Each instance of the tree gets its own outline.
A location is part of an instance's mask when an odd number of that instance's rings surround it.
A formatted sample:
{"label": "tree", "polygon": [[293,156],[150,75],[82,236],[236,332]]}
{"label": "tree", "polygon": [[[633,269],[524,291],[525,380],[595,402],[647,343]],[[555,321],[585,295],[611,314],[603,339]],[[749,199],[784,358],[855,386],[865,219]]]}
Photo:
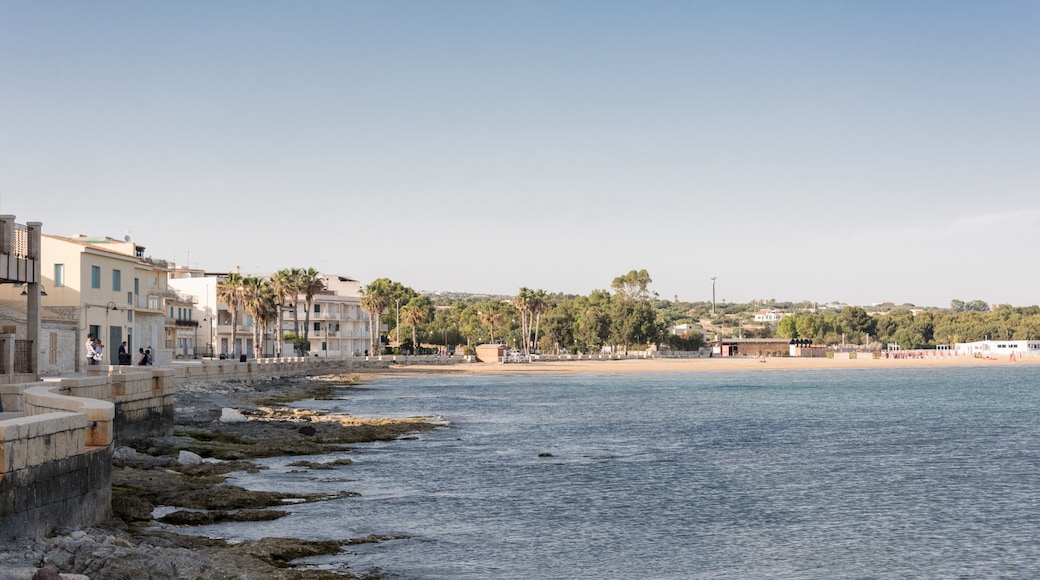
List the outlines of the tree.
{"label": "tree", "polygon": [[620,295],[631,299],[640,300],[647,297],[647,287],[652,281],[646,269],[638,270],[632,270],[628,273],[622,276],[615,277],[610,286]]}
{"label": "tree", "polygon": [[277,306],[276,320],[277,324],[276,330],[277,338],[275,342],[276,354],[277,357],[282,357],[282,352],[284,340],[283,318],[282,313],[286,308],[288,302],[296,315],[296,296],[293,270],[289,269],[283,269],[276,272],[271,278],[270,283],[275,302]]}
{"label": "tree", "polygon": [[531,325],[529,321],[529,316],[531,312],[534,295],[533,291],[525,287],[521,287],[518,294],[513,300],[513,307],[520,313],[521,319],[521,334],[523,338],[523,348],[526,354],[530,354],[530,340]]}
{"label": "tree", "polygon": [[784,338],[798,338],[799,336],[797,326],[798,315],[783,316],[778,322],[776,332],[777,336]]}
{"label": "tree", "polygon": [[610,311],[611,305],[611,297],[608,291],[602,290],[593,290],[587,299],[579,304],[580,312],[577,323],[577,336],[583,348],[591,346],[601,349],[609,340],[611,325]]}
{"label": "tree", "polygon": [[253,319],[253,342],[254,358],[262,357],[263,345],[262,338],[277,309],[274,292],[269,283],[257,277],[245,277],[242,281],[242,307]]}
{"label": "tree", "polygon": [[[371,337],[371,353],[375,355],[378,351],[377,345],[382,326],[382,315],[393,302],[392,293],[394,289],[394,284],[389,278],[378,278],[371,282],[362,289],[362,307],[370,313]],[[374,324],[371,322],[374,316]]]}
{"label": "tree", "polygon": [[554,349],[554,354],[559,354],[562,349],[569,349],[574,346],[575,340],[574,330],[575,322],[575,318],[570,308],[565,305],[557,305],[548,310],[545,316],[545,329],[546,337]]}
{"label": "tree", "polygon": [[543,289],[536,290],[531,300],[531,311],[535,318],[534,339],[535,344],[539,345],[539,329],[542,316],[549,308],[548,295]]}
{"label": "tree", "polygon": [[230,348],[231,354],[235,353],[237,342],[237,333],[238,311],[242,303],[243,287],[243,277],[237,272],[229,274],[217,283],[216,294],[217,300],[223,302],[227,307],[231,317],[232,335]]}
{"label": "tree", "polygon": [[873,335],[876,327],[876,321],[863,308],[855,306],[851,306],[843,309],[840,315],[842,327],[851,334],[859,335],[868,334]]}
{"label": "tree", "polygon": [[622,344],[627,354],[629,344],[647,342],[656,337],[658,333],[656,322],[656,316],[650,304],[645,301],[620,300],[616,302],[611,322],[611,336],[615,344]]}
{"label": "tree", "polygon": [[411,326],[412,334],[412,342],[417,354],[419,345],[417,334],[417,328],[419,324],[423,324],[431,319],[433,314],[433,308],[428,297],[424,296],[416,296],[409,301],[402,309],[401,315],[403,320]]}
{"label": "tree", "polygon": [[502,303],[496,300],[488,300],[479,305],[478,313],[480,322],[488,328],[491,343],[495,342],[494,331],[495,327],[504,321],[506,313]]}
{"label": "tree", "polygon": [[303,343],[309,344],[310,317],[315,295],[325,289],[325,285],[324,280],[318,271],[312,268],[309,268],[300,272],[298,283],[298,294],[304,295],[305,311],[305,322],[303,328]]}

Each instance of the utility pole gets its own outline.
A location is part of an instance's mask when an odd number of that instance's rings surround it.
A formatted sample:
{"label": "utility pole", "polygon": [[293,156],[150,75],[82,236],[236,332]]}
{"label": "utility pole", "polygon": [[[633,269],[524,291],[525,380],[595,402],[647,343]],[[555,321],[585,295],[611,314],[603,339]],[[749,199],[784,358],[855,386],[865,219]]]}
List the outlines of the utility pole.
{"label": "utility pole", "polygon": [[716,297],[715,288],[716,276],[711,276],[712,285],[712,307],[711,314],[714,319],[716,312]]}

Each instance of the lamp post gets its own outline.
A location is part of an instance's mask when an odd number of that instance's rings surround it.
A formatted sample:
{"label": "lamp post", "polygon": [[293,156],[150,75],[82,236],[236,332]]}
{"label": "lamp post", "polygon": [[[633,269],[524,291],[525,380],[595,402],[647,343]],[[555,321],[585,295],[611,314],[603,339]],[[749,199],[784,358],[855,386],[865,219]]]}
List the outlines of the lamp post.
{"label": "lamp post", "polygon": [[[211,352],[212,342],[212,325],[209,325],[209,330],[210,342],[208,350]],[[204,317],[201,322],[206,323],[210,322],[209,321],[208,317]],[[197,334],[197,330],[196,328],[196,332]]]}
{"label": "lamp post", "polygon": [[397,347],[400,348],[400,298],[395,298],[396,306],[396,319],[395,321],[396,325],[396,337]]}

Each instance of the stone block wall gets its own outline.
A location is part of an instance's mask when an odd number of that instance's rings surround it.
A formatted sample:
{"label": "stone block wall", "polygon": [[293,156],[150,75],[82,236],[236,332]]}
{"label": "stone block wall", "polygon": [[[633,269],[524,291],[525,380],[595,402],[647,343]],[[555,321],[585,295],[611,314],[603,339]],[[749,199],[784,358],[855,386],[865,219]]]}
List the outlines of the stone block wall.
{"label": "stone block wall", "polygon": [[22,535],[43,536],[60,526],[90,525],[106,517],[110,514],[112,445],[88,446],[87,435],[90,427],[86,413],[57,411],[10,419],[0,422],[0,542]]}

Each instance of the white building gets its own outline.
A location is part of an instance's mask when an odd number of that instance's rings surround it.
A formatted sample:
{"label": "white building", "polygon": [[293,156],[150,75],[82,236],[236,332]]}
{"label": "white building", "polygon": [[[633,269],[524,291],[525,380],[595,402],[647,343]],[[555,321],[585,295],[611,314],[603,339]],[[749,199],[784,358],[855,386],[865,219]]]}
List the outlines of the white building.
{"label": "white building", "polygon": [[1040,356],[1040,340],[986,340],[967,343],[956,343],[953,348],[957,353],[983,357],[1008,357],[1013,355],[1017,358],[1025,356]]}
{"label": "white building", "polygon": [[[311,324],[307,333],[310,356],[348,356],[364,354],[369,347],[368,315],[360,309],[360,282],[347,277],[335,275],[322,275],[326,290],[315,294],[308,319],[304,297],[299,296],[296,312],[300,327],[296,328],[292,309],[282,311],[282,332],[302,337],[304,324]],[[217,300],[217,286],[226,274],[179,268],[172,272],[170,286],[178,291],[197,296],[194,318],[199,324],[198,330],[199,352],[204,356],[219,354],[237,358],[242,355],[253,357],[253,318],[240,308],[232,345],[231,314],[224,303]],[[277,323],[272,323],[261,340],[263,357],[272,357],[276,355]],[[282,356],[296,356],[291,342],[282,342]],[[257,277],[269,278],[265,275],[253,274]]]}
{"label": "white building", "polygon": [[695,334],[706,335],[706,331],[698,325],[690,323],[684,323],[673,326],[669,330],[670,334],[682,336],[687,336]]}
{"label": "white building", "polygon": [[757,322],[777,322],[782,318],[791,314],[782,309],[769,308],[771,309],[760,309],[754,313],[754,320]]}
{"label": "white building", "polygon": [[[308,334],[311,356],[360,356],[366,353],[370,346],[368,316],[360,307],[361,285],[359,281],[344,276],[332,275],[322,275],[326,290],[315,295],[310,316],[311,327]],[[300,324],[304,325],[306,314],[305,305],[301,299],[298,309]],[[292,327],[292,312],[286,312],[285,328]]]}

